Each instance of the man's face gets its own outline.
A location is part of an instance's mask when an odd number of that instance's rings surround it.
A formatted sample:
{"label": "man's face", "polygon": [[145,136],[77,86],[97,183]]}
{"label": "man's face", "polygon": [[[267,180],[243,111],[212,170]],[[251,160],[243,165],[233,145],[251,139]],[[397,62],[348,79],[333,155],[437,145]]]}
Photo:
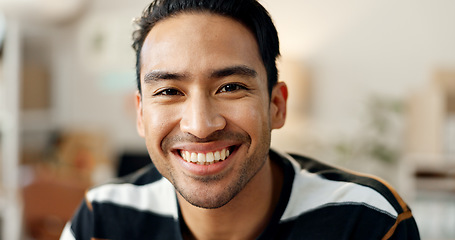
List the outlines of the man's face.
{"label": "man's face", "polygon": [[284,116],[276,117],[279,108],[273,99],[282,92],[274,91],[270,100],[267,89],[267,77],[254,36],[241,24],[229,18],[216,15],[199,13],[183,14],[163,20],[154,26],[145,40],[141,54],[141,74],[142,94],[137,96],[138,131],[145,139],[148,151],[159,172],[171,182],[182,197],[194,205],[206,208],[215,208],[223,206],[238,194],[264,165],[268,158],[271,128],[280,128],[284,123]]}

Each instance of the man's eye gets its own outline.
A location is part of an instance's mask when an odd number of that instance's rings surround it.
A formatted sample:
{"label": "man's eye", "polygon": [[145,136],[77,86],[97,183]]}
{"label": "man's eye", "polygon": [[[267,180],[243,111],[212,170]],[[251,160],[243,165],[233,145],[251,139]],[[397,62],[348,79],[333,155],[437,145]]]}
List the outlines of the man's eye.
{"label": "man's eye", "polygon": [[218,92],[220,93],[225,92],[231,92],[243,89],[248,89],[244,86],[239,84],[233,83],[229,83],[231,84],[227,84],[223,86],[222,86]]}
{"label": "man's eye", "polygon": [[175,89],[166,89],[164,90],[157,92],[159,93],[154,94],[154,96],[158,96],[162,95],[166,96],[183,95],[179,90]]}

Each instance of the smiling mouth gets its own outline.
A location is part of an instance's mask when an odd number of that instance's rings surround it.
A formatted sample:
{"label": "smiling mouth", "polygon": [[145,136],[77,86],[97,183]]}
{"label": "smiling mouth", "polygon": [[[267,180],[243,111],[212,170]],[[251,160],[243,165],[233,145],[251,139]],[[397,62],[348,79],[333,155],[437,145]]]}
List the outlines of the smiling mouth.
{"label": "smiling mouth", "polygon": [[184,150],[179,150],[179,154],[185,161],[201,165],[210,165],[224,160],[228,158],[237,147],[233,146],[231,147],[225,148],[217,151],[211,152],[204,152],[206,153],[188,151]]}

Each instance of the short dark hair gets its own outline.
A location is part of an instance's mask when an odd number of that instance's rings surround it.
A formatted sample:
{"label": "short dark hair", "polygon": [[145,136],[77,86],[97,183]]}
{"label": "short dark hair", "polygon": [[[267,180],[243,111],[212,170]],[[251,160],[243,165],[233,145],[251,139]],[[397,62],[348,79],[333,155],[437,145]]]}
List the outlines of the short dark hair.
{"label": "short dark hair", "polygon": [[259,3],[255,0],[154,0],[143,12],[141,16],[136,22],[139,27],[133,34],[133,47],[136,52],[136,66],[137,86],[140,93],[141,91],[140,73],[141,67],[140,57],[143,44],[150,30],[160,21],[183,12],[207,12],[217,14],[231,18],[241,23],[249,29],[254,35],[258,45],[260,54],[267,73],[268,90],[270,94],[278,79],[278,71],[276,65],[276,58],[280,55],[279,48],[279,41],[277,31],[267,10]]}

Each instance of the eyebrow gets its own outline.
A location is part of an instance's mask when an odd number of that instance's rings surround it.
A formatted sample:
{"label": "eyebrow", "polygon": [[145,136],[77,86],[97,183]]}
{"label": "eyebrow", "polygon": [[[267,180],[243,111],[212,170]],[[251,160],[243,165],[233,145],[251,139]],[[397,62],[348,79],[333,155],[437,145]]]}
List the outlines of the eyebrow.
{"label": "eyebrow", "polygon": [[[212,71],[209,78],[221,78],[236,75],[249,77],[253,78],[257,76],[257,72],[253,69],[247,66],[243,65],[239,65],[237,66],[233,66],[220,69]],[[154,71],[144,74],[144,83],[156,82],[160,80],[180,80],[186,77],[187,74],[174,73],[165,71],[157,70],[152,70]]]}
{"label": "eyebrow", "polygon": [[185,74],[181,74],[168,72],[159,70],[155,70],[153,71],[148,73],[144,75],[144,83],[157,82],[155,81],[164,80],[168,80],[173,79],[177,80],[181,79],[185,77]]}
{"label": "eyebrow", "polygon": [[213,71],[211,75],[212,78],[221,78],[229,76],[236,75],[244,76],[253,78],[257,76],[257,72],[253,69],[247,66],[241,65],[237,66],[234,66],[221,69]]}

